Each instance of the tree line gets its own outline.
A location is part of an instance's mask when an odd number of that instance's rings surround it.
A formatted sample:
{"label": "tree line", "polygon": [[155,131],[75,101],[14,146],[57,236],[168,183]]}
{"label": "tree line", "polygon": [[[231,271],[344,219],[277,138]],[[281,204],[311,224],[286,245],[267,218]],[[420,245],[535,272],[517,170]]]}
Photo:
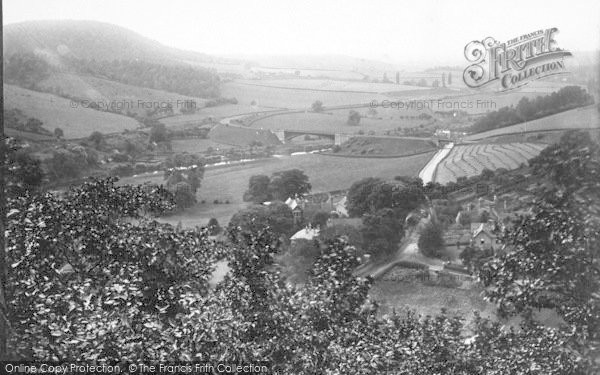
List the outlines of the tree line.
{"label": "tree line", "polygon": [[172,92],[184,95],[199,97],[218,97],[220,93],[220,80],[217,74],[210,70],[183,64],[179,65],[168,65],[136,60],[120,60],[104,61],[76,59],[69,62],[73,68],[82,73],[127,84]]}
{"label": "tree line", "polygon": [[57,71],[68,70],[101,78],[132,85],[166,91],[196,97],[217,98],[220,94],[220,79],[215,72],[207,69],[183,64],[164,64],[135,60],[122,60],[102,61],[64,57],[64,67],[53,67],[43,58],[33,53],[16,53],[4,59],[5,81],[28,89],[39,90],[39,84],[53,73]]}
{"label": "tree line", "polygon": [[575,108],[589,105],[594,103],[594,98],[584,89],[579,86],[567,86],[562,88],[557,92],[543,96],[539,96],[534,99],[523,97],[519,102],[516,107],[511,106],[503,107],[496,111],[489,112],[484,116],[480,118],[470,127],[470,131],[475,133],[487,131],[512,125],[526,121],[529,121]]}
{"label": "tree line", "polygon": [[[21,131],[29,132],[46,135],[50,135],[54,134],[47,129],[43,127],[44,123],[40,120],[36,118],[31,117],[27,117],[22,111],[16,108],[8,110],[4,108],[4,126]],[[59,134],[63,134],[61,129]]]}

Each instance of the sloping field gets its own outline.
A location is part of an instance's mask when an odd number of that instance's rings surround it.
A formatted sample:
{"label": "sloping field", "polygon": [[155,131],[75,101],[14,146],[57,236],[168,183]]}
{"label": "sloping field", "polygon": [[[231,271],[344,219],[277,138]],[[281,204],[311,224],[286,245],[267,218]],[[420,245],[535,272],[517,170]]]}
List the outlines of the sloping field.
{"label": "sloping field", "polygon": [[49,94],[24,89],[16,86],[4,84],[4,93],[5,106],[7,109],[16,108],[22,111],[26,116],[36,118],[42,121],[44,128],[52,131],[59,126],[63,131],[65,139],[88,137],[94,131],[105,133],[121,132],[127,129],[134,129],[138,127],[138,122],[132,118],[107,112],[100,111],[73,105],[69,100]]}
{"label": "sloping field", "polygon": [[383,100],[387,98],[386,96],[374,93],[358,93],[339,91],[322,91],[305,89],[283,88],[279,88],[263,86],[251,85],[238,82],[229,82],[222,85],[221,93],[225,97],[234,97],[238,99],[239,104],[248,105],[255,101],[258,106],[266,108],[293,109],[301,109],[310,108],[311,104],[318,100],[322,102],[324,106],[331,106],[368,103],[374,99]]}
{"label": "sloping field", "polygon": [[340,150],[334,154],[339,155],[364,156],[399,156],[416,154],[423,152],[433,151],[437,148],[433,142],[410,139],[394,138],[364,137],[356,137],[349,140],[340,146]]}
{"label": "sloping field", "polygon": [[130,111],[134,113],[145,113],[146,110],[163,103],[171,103],[175,113],[179,113],[179,109],[184,107],[186,101],[193,101],[199,109],[204,107],[205,99],[178,94],[165,91],[130,85],[108,80],[89,76],[84,76],[66,73],[55,73],[39,84],[43,88],[61,92],[71,96],[96,102],[101,107],[110,105],[114,102],[113,106],[123,108],[124,112]]}
{"label": "sloping field", "polygon": [[264,130],[219,124],[212,128],[209,134],[209,138],[214,142],[234,146],[247,146],[254,142],[259,142],[264,145],[275,145],[280,144],[279,139],[271,132],[267,130]]}
{"label": "sloping field", "polygon": [[540,131],[547,130],[568,129],[588,128],[600,128],[600,119],[596,105],[583,108],[578,108],[535,120],[502,128],[488,131],[471,135],[465,138],[467,140],[478,140],[505,134]]}
{"label": "sloping field", "polygon": [[486,144],[464,145],[455,146],[445,159],[440,162],[435,173],[435,181],[439,183],[444,184],[463,176],[469,177],[478,175],[485,169],[494,170],[502,168],[509,169],[515,169],[519,167],[521,163],[527,163],[532,158],[539,154],[547,145],[536,143],[508,143],[506,144]]}
{"label": "sloping field", "polygon": [[[433,152],[428,154],[390,159],[348,158],[311,154],[273,158],[258,162],[222,168],[207,168],[198,193],[198,201],[207,200],[205,204],[200,204],[179,214],[164,219],[175,224],[181,221],[182,225],[186,227],[192,227],[196,225],[205,225],[211,217],[216,217],[222,225],[227,224],[232,215],[246,205],[242,198],[251,176],[261,174],[270,175],[274,172],[296,168],[303,170],[309,178],[313,192],[323,192],[348,188],[355,182],[363,178],[371,176],[390,180],[399,175],[416,176],[420,170],[432,156]],[[164,184],[162,173],[123,178],[120,182],[126,184],[141,184],[147,181],[160,184]],[[229,200],[231,204],[212,204],[215,199],[222,201]]]}

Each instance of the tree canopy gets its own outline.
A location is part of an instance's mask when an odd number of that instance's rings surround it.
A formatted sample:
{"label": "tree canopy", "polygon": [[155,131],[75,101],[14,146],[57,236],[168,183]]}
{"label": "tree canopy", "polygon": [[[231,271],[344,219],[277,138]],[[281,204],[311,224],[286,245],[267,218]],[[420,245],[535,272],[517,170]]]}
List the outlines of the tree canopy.
{"label": "tree canopy", "polygon": [[293,234],[294,226],[294,222],[292,212],[288,206],[281,202],[274,202],[269,205],[253,205],[234,214],[229,223],[228,228],[229,233],[235,237],[239,231],[256,233],[258,231],[268,228],[274,233],[279,236],[283,236],[288,238]]}
{"label": "tree canopy", "polygon": [[519,102],[516,107],[503,107],[495,111],[492,111],[476,121],[470,129],[474,132],[480,132],[508,126],[522,122],[532,120],[578,107],[589,105],[594,103],[594,98],[584,89],[579,86],[566,86],[557,91],[545,96],[539,96],[532,100],[524,96]]}
{"label": "tree canopy", "polygon": [[480,267],[478,273],[485,285],[487,297],[498,304],[500,312],[507,315],[526,314],[533,309],[548,308],[555,310],[564,321],[566,331],[570,333],[569,347],[591,363],[597,358],[600,339],[600,260],[598,254],[600,235],[600,147],[589,138],[589,134],[581,132],[568,132],[559,143],[547,148],[531,161],[532,171],[540,182],[532,215],[515,221],[511,230],[506,232],[502,237],[507,253],[495,257]]}
{"label": "tree canopy", "polygon": [[303,171],[299,169],[293,169],[289,170],[277,172],[272,175],[269,187],[270,192],[274,199],[281,200],[283,201],[290,197],[301,196],[309,192],[312,187],[309,181],[309,179]]}
{"label": "tree canopy", "polygon": [[[421,317],[414,315],[379,316],[377,304],[367,298],[372,279],[357,278],[353,273],[358,264],[355,250],[342,240],[335,240],[321,250],[303,286],[288,285],[274,266],[274,256],[280,249],[279,236],[264,228],[236,232],[238,240],[225,247],[208,242],[205,231],[178,230],[171,226],[153,221],[152,217],[173,205],[169,192],[156,186],[117,186],[114,179],[91,181],[60,196],[48,193],[9,199],[8,228],[8,289],[7,299],[12,330],[9,339],[9,358],[69,361],[144,361],[153,360],[257,362],[267,361],[271,370],[287,374],[370,374],[388,371],[415,374],[520,373],[526,365],[530,373],[559,374],[581,374],[585,368],[574,353],[564,348],[566,333],[529,322],[519,330],[503,329],[501,324],[479,317],[469,327],[460,318],[444,315]],[[208,288],[213,263],[226,255],[230,271],[215,288]]]}

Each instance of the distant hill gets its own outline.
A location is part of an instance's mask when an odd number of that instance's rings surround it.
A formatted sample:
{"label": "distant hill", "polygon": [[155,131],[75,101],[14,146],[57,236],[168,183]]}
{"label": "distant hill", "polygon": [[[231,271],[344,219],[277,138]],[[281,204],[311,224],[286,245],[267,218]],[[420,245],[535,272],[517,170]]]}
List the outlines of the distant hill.
{"label": "distant hill", "polygon": [[[202,62],[213,62],[214,59],[204,54],[170,48],[127,29],[110,24],[92,21],[32,21],[7,25],[4,29],[4,65],[6,82],[37,91],[44,91],[39,83],[56,73],[71,73],[82,76],[90,76],[130,85],[159,90],[195,97],[218,97],[220,93],[220,79],[214,71],[198,66]],[[63,96],[70,97],[76,93],[65,92]]]}
{"label": "distant hill", "polygon": [[138,127],[141,122],[170,114],[179,114],[189,110],[184,103],[193,103],[193,107],[203,108],[207,100],[214,102],[220,99],[221,80],[215,71],[200,65],[222,63],[222,59],[199,53],[171,48],[122,27],[96,21],[29,21],[5,26],[3,35],[4,45],[4,91],[7,110],[19,110],[27,117],[44,123],[40,131],[52,132],[55,127],[63,128],[66,138],[85,137],[95,130],[107,133],[117,132]]}
{"label": "distant hill", "polygon": [[94,21],[84,21],[66,20],[64,21],[31,21],[5,25],[3,30],[4,46],[4,55],[9,56],[16,53],[35,53],[45,56],[50,63],[60,64],[62,58],[67,57],[79,59],[104,61],[121,60],[141,60],[148,62],[173,64],[187,61],[214,62],[215,58],[197,52],[185,51],[168,47],[125,28],[111,24]]}

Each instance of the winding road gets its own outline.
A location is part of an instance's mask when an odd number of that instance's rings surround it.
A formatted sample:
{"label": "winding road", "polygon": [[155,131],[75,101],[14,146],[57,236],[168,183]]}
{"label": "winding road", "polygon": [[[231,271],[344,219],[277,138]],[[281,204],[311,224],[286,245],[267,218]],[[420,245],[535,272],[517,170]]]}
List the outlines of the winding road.
{"label": "winding road", "polygon": [[419,178],[422,178],[423,184],[427,184],[429,182],[434,182],[435,172],[439,163],[451,152],[453,147],[454,147],[454,143],[445,144],[444,147],[438,151],[419,173]]}

